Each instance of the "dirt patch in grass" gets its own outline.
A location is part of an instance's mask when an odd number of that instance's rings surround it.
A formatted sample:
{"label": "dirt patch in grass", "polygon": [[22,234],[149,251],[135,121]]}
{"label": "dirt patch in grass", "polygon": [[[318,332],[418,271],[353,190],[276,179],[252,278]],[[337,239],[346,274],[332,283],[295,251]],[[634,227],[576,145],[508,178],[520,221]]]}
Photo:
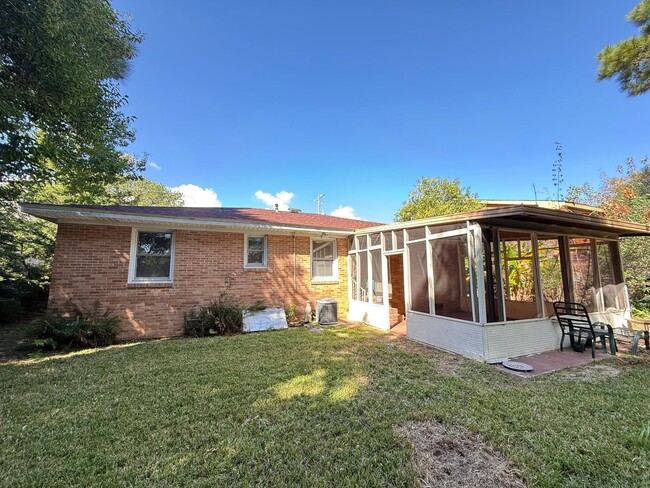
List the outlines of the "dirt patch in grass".
{"label": "dirt patch in grass", "polygon": [[437,421],[416,422],[410,421],[395,428],[396,433],[410,442],[414,450],[413,461],[421,477],[420,481],[424,487],[471,487],[496,488],[523,487],[527,486],[516,469],[506,457],[479,436],[459,427],[445,425]]}
{"label": "dirt patch in grass", "polygon": [[593,364],[579,368],[575,368],[563,371],[557,373],[559,378],[569,381],[576,381],[588,383],[593,383],[617,377],[621,373],[621,369],[616,366],[605,364]]}

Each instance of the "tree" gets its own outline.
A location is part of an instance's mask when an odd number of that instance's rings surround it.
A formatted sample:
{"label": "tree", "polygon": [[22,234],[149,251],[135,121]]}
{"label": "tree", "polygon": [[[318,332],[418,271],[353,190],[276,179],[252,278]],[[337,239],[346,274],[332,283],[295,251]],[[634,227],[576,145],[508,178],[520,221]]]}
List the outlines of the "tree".
{"label": "tree", "polygon": [[[631,157],[624,166],[619,166],[617,176],[609,176],[601,173],[601,182],[598,189],[594,189],[589,183],[579,186],[571,186],[568,191],[568,197],[577,202],[602,207],[606,217],[642,223],[650,224],[650,169],[647,164],[647,158],[643,158],[638,166]],[[646,237],[634,237],[623,239],[620,245],[621,255],[624,267],[625,275],[632,303],[637,308],[650,310],[650,239]]]}
{"label": "tree", "polygon": [[59,181],[72,189],[97,192],[120,175],[134,175],[143,168],[143,160],[124,157],[122,149],[135,139],[130,126],[133,119],[120,111],[128,99],[120,93],[119,83],[129,73],[129,61],[135,57],[137,44],[143,39],[142,34],[132,31],[122,16],[113,10],[107,0],[0,0],[0,136],[0,200],[9,201],[19,198],[27,185],[34,181],[44,182]]}
{"label": "tree", "polygon": [[442,179],[438,177],[430,178],[422,177],[416,183],[415,188],[411,191],[407,200],[395,216],[395,221],[406,221],[477,210],[483,207],[476,194],[471,192],[469,187],[462,188],[459,179],[451,180],[447,178]]}
{"label": "tree", "polygon": [[637,6],[628,13],[626,19],[640,28],[640,35],[624,40],[613,46],[607,45],[598,55],[600,65],[597,76],[597,80],[616,78],[622,91],[626,92],[632,96],[638,95],[650,89],[650,0],[643,0]]}

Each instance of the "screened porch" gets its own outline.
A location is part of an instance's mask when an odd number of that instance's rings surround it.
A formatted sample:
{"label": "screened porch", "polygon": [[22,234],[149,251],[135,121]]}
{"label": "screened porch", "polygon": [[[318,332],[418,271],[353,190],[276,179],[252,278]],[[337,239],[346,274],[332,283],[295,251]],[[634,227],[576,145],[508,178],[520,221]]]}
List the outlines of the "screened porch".
{"label": "screened porch", "polygon": [[483,361],[491,362],[505,358],[557,349],[561,333],[553,318],[552,302],[562,300],[575,301],[585,304],[593,318],[619,326],[629,317],[629,305],[619,250],[619,237],[630,235],[649,235],[645,226],[554,210],[523,206],[515,206],[366,229],[351,238],[349,248],[349,273],[350,305],[348,319],[359,321],[387,330],[405,317],[407,336],[412,339]]}

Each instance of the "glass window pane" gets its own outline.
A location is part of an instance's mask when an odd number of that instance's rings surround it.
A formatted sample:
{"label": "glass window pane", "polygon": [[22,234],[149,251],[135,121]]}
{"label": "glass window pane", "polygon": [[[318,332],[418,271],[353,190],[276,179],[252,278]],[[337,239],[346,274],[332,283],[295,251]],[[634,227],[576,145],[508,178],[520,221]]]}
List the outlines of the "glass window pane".
{"label": "glass window pane", "polygon": [[540,237],[538,241],[538,251],[544,306],[547,317],[555,314],[552,303],[556,301],[564,301],[564,288],[562,274],[562,267],[559,241],[557,238],[547,239]]}
{"label": "glass window pane", "polygon": [[381,259],[381,250],[378,249],[370,251],[371,258],[372,274],[371,273],[372,281],[373,299],[373,303],[378,304],[383,304],[382,270]]}
{"label": "glass window pane", "polygon": [[171,247],[172,235],[171,233],[157,232],[138,232],[138,246],[137,255],[171,255]]}
{"label": "glass window pane", "polygon": [[422,241],[408,245],[409,253],[410,288],[411,310],[420,312],[429,313],[428,272],[427,274],[426,241]]}
{"label": "glass window pane", "polygon": [[323,278],[332,277],[332,263],[329,261],[314,261],[312,264],[312,272],[314,278]]}
{"label": "glass window pane", "polygon": [[136,263],[136,278],[170,278],[170,266],[171,258],[164,256],[138,256]]}
{"label": "glass window pane", "polygon": [[471,286],[469,271],[468,249],[466,235],[431,240],[433,274],[434,278],[435,315],[456,318],[471,321],[473,320]]}
{"label": "glass window pane", "polygon": [[263,251],[264,249],[264,244],[265,238],[263,237],[249,237],[248,240],[248,246],[249,250],[258,251]]}
{"label": "glass window pane", "polygon": [[356,238],[353,236],[352,235],[349,239],[349,248],[351,251],[356,250]]}
{"label": "glass window pane", "polygon": [[373,246],[379,246],[381,243],[380,238],[380,234],[377,233],[375,234],[370,235],[370,245]]}
{"label": "glass window pane", "polygon": [[368,264],[367,260],[368,256],[367,250],[359,253],[359,294],[359,300],[366,302],[369,300],[368,285],[368,279],[369,275]]}
{"label": "glass window pane", "polygon": [[248,264],[258,264],[263,265],[264,263],[264,250],[260,251],[254,250],[249,249],[248,254]]}
{"label": "glass window pane", "polygon": [[593,312],[597,311],[596,290],[594,285],[593,258],[591,250],[591,240],[587,238],[573,238],[569,239],[571,267],[575,300],[585,306],[589,312]]}
{"label": "glass window pane", "polygon": [[313,259],[333,259],[334,255],[333,252],[333,241],[313,241]]}

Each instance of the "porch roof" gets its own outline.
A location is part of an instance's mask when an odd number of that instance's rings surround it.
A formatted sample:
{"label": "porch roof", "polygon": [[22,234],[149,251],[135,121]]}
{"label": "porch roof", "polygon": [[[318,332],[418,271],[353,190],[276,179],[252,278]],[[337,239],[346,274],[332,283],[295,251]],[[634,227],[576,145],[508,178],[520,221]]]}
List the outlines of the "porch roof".
{"label": "porch roof", "polygon": [[428,225],[434,226],[475,222],[485,226],[504,227],[542,232],[565,234],[586,234],[607,237],[630,236],[650,236],[650,225],[605,218],[597,216],[529,205],[511,205],[431,218],[358,229],[355,233],[363,235],[382,231],[406,229]]}

